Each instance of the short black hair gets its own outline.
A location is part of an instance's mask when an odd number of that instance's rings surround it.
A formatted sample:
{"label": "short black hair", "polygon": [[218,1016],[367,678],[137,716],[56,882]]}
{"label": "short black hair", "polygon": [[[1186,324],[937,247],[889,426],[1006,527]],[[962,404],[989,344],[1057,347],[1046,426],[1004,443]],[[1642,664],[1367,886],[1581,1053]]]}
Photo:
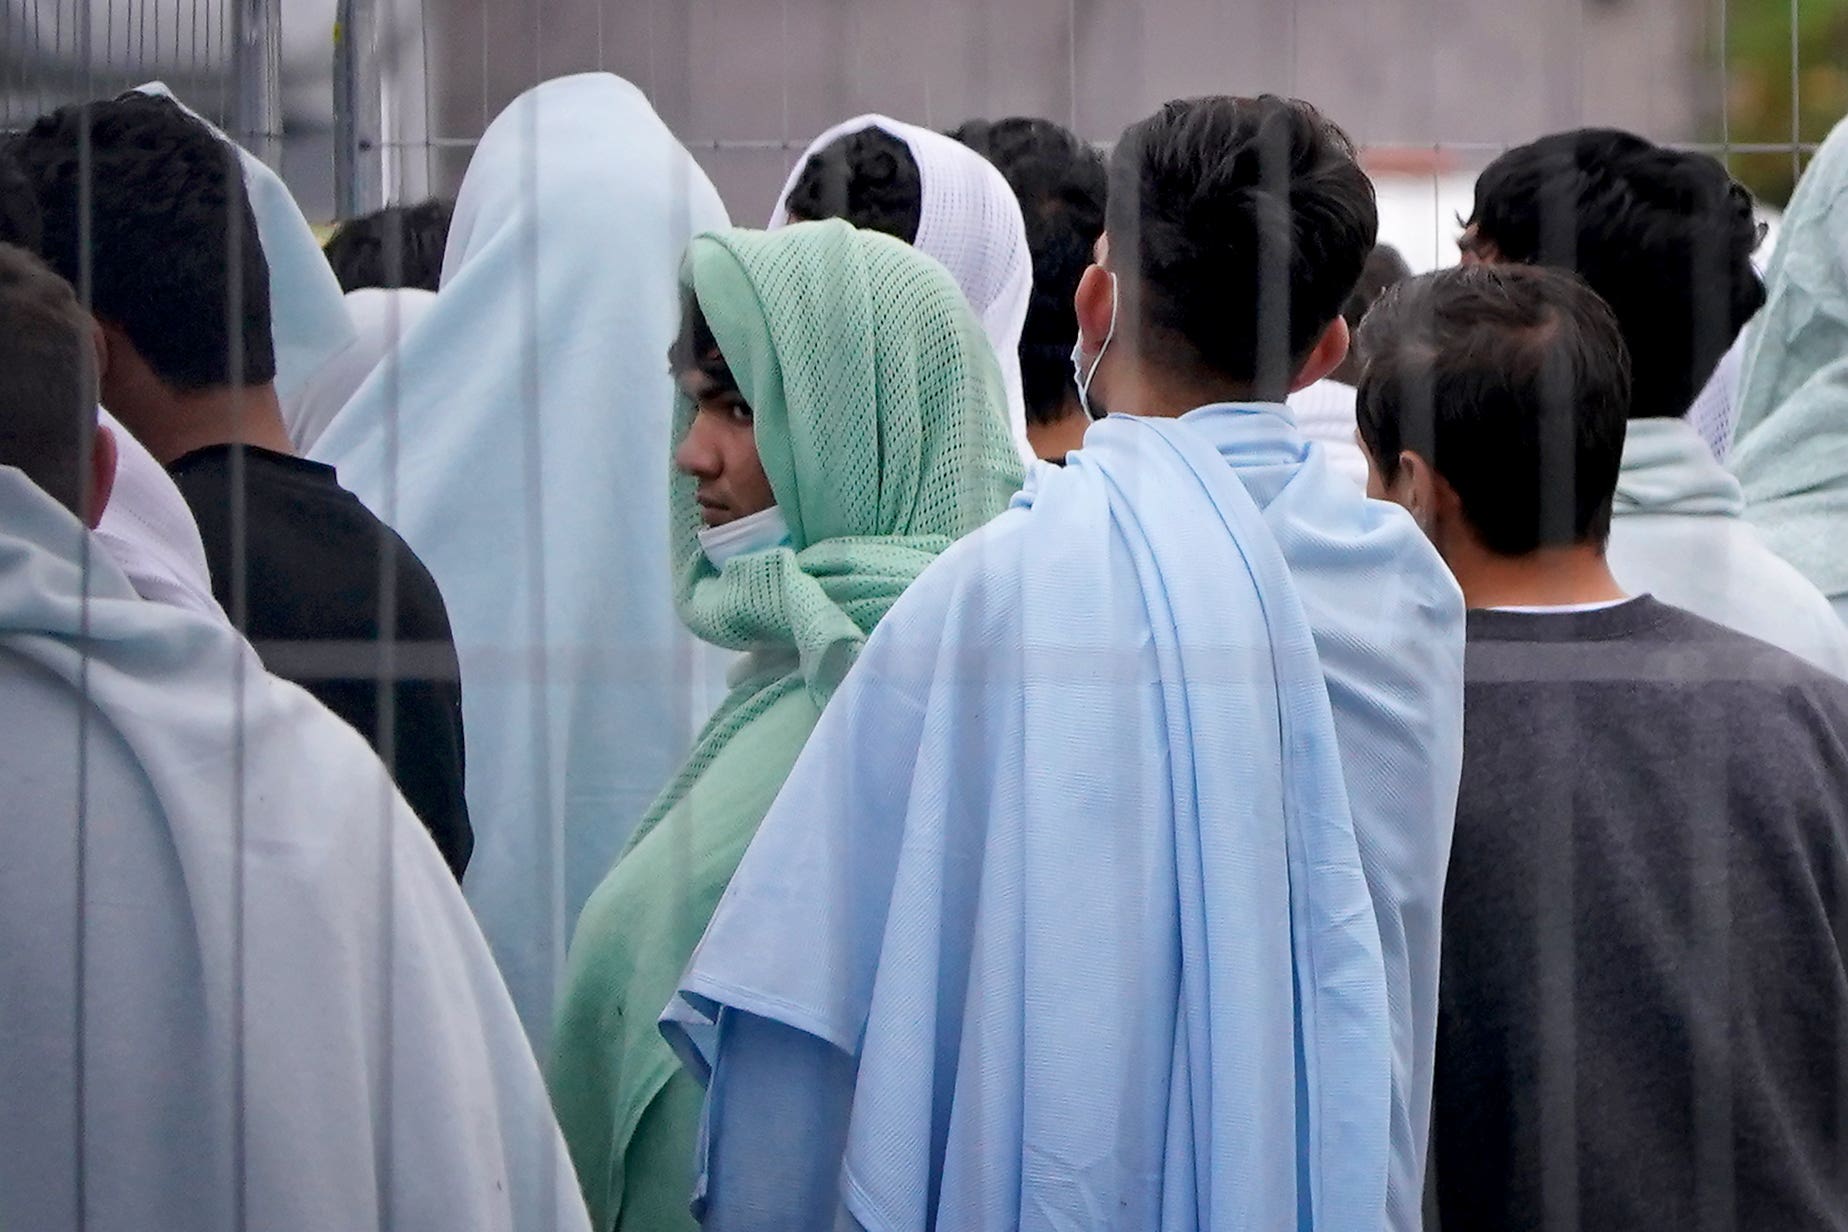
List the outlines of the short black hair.
{"label": "short black hair", "polygon": [[[163,383],[182,391],[268,383],[275,375],[268,269],[235,149],[169,99],[131,92],[118,98],[64,107],[38,120],[8,147],[33,185],[43,216],[42,253],[49,265],[75,287],[85,287],[84,252],[87,240],[89,307],[98,318],[120,328]],[[88,133],[88,232],[82,216],[86,192],[82,148]]]}
{"label": "short black hair", "polygon": [[718,393],[740,393],[735,375],[720,349],[701,306],[690,288],[683,296],[682,320],[681,327],[670,349],[668,358],[671,371],[677,377],[684,372],[697,371],[713,381]]}
{"label": "short black hair", "polygon": [[15,245],[0,243],[0,386],[0,465],[15,467],[66,508],[81,516],[96,417],[97,361],[91,334],[93,324],[69,285],[32,254]]}
{"label": "short black hair", "polygon": [[794,219],[813,222],[840,217],[858,228],[886,233],[911,245],[916,241],[922,210],[921,170],[904,140],[875,126],[841,136],[810,156],[784,200],[785,211]]}
{"label": "short black hair", "polygon": [[0,243],[12,245],[35,254],[41,252],[43,231],[39,205],[32,185],[16,162],[4,148],[0,148]]}
{"label": "short black hair", "polygon": [[1107,221],[1112,265],[1123,279],[1144,353],[1169,367],[1250,387],[1254,396],[1278,398],[1357,283],[1377,235],[1377,212],[1372,184],[1354,160],[1353,145],[1342,131],[1306,102],[1267,95],[1257,98],[1211,97],[1171,102],[1125,131],[1111,158]]}
{"label": "short black hair", "polygon": [[389,207],[343,222],[324,246],[324,252],[344,292],[370,288],[413,288],[437,291],[453,212],[453,203],[436,197],[411,205]]}
{"label": "short black hair", "polygon": [[1369,309],[1391,286],[1412,276],[1412,271],[1397,249],[1387,244],[1377,244],[1368,255],[1359,281],[1344,303],[1341,314],[1351,329],[1357,329]]}
{"label": "short black hair", "polygon": [[[1367,258],[1360,280],[1343,305],[1341,314],[1351,331],[1357,331],[1368,310],[1391,286],[1411,276],[1411,269],[1396,248],[1387,244],[1377,244]],[[1364,359],[1355,334],[1348,353],[1329,378],[1351,385],[1357,385]]]}
{"label": "short black hair", "polygon": [[1033,268],[1033,288],[1019,348],[1027,417],[1031,422],[1050,423],[1065,417],[1076,395],[1070,353],[1079,333],[1073,300],[1081,277],[1092,262],[1095,243],[1103,230],[1108,181],[1104,156],[1073,133],[1050,120],[1018,117],[996,121],[970,120],[948,134],[983,155],[999,169],[1020,201]]}
{"label": "short black hair", "polygon": [[1568,268],[1579,275],[1609,304],[1623,329],[1634,367],[1633,418],[1685,416],[1739,331],[1766,301],[1766,290],[1750,259],[1761,238],[1749,192],[1709,156],[1663,148],[1633,134],[1613,129],[1582,129],[1551,135],[1503,154],[1479,175],[1466,245],[1491,245],[1503,260]]}
{"label": "short black hair", "polygon": [[1618,322],[1608,306],[1576,275],[1544,267],[1497,265],[1454,268],[1400,282],[1375,304],[1361,327],[1366,362],[1357,397],[1357,427],[1373,463],[1388,481],[1396,475],[1402,450],[1420,455],[1457,492],[1468,521],[1489,551],[1514,558],[1545,547],[1604,543],[1608,537],[1631,395],[1629,361]]}

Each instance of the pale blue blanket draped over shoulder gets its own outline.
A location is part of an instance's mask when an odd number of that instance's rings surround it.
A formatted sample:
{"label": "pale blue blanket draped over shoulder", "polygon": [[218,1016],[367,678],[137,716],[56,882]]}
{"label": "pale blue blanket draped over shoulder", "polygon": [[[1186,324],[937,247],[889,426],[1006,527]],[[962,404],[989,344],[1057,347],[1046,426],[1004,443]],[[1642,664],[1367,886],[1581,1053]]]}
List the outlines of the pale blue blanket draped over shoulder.
{"label": "pale blue blanket draped over shoulder", "polygon": [[437,579],[450,613],[462,675],[469,807],[478,842],[464,886],[533,1040],[546,1042],[566,944],[582,904],[609,869],[636,821],[683,761],[694,734],[723,693],[728,654],[695,641],[673,609],[667,517],[672,385],[666,356],[680,319],[679,263],[691,234],[726,225],[724,209],[710,183],[633,85],[604,73],[548,81],[518,98],[485,132],[460,189],[439,292],[429,312],[330,423],[311,452],[407,541]]}
{"label": "pale blue blanket draped over shoulder", "polygon": [[1416,1229],[1431,1083],[1440,906],[1461,758],[1462,600],[1443,565],[1401,509],[1368,501],[1304,442],[1282,406],[1203,407],[1177,422],[1113,417],[1095,426],[1064,472],[1038,467],[1012,511],[946,554],[898,603],[831,704],[733,881],[662,1025],[685,1060],[710,1079],[700,1201],[708,1227],[923,1229]]}

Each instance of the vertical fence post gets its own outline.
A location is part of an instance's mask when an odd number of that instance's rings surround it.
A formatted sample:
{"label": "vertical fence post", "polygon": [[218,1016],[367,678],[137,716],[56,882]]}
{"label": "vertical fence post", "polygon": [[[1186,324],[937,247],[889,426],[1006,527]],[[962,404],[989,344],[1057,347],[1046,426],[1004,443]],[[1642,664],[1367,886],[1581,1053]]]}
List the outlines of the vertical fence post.
{"label": "vertical fence post", "polygon": [[235,0],[231,6],[232,26],[232,70],[235,87],[232,126],[237,141],[272,167],[279,167],[281,143],[281,0]]}
{"label": "vertical fence post", "polygon": [[336,210],[344,220],[377,208],[383,204],[381,85],[379,54],[379,15],[376,0],[339,0],[334,46],[335,173]]}

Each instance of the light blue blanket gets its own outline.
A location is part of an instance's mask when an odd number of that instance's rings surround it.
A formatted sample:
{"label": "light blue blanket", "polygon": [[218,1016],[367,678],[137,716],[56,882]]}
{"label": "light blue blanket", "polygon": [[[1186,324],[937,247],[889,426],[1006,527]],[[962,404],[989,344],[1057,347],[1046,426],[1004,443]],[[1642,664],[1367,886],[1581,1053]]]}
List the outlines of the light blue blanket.
{"label": "light blue blanket", "polygon": [[700,1207],[710,1227],[1021,1228],[1240,1229],[1417,1227],[1431,1080],[1440,903],[1461,757],[1462,600],[1448,574],[1402,510],[1367,501],[1300,437],[1282,406],[1205,407],[1176,422],[1113,417],[1096,426],[1064,472],[1038,467],[1014,510],[946,554],[893,609],[828,709],[742,865],[663,1023],[671,1042],[711,1082]]}

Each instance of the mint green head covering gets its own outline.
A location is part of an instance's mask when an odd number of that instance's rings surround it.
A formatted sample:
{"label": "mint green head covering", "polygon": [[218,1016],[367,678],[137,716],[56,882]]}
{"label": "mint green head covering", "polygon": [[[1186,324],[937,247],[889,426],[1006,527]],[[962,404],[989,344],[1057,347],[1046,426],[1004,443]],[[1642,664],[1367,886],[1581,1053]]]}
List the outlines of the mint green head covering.
{"label": "mint green head covering", "polygon": [[[701,1091],[677,1063],[655,1025],[748,844],[827,702],[875,626],[910,583],[953,541],[1001,512],[1022,479],[998,363],[981,324],[944,268],[895,239],[830,220],[764,233],[733,229],[699,236],[691,245],[682,274],[754,414],[754,434],[767,477],[791,532],[791,546],[737,556],[716,571],[701,552],[694,480],[676,475],[669,498],[677,602],[686,624],[703,639],[749,652],[733,673],[733,688],[701,734],[684,768],[655,802],[581,916],[568,961],[550,1065],[554,1103],[597,1228],[692,1229],[687,1206]],[[689,426],[695,408],[683,397],[678,408],[676,440]]]}
{"label": "mint green head covering", "polygon": [[[805,684],[824,703],[868,633],[909,582],[951,542],[994,516],[1021,482],[1021,468],[1007,428],[1002,377],[987,336],[947,271],[906,244],[835,220],[764,232],[736,229],[699,236],[691,245],[682,274],[754,414],[757,451],[792,538],[790,549],[740,556],[716,572],[700,550],[694,479],[677,473],[671,492],[678,607],[691,630],[708,641],[740,650],[785,645],[798,651]],[[681,398],[675,439],[684,434],[695,408]]]}
{"label": "mint green head covering", "polygon": [[1736,441],[1728,463],[1741,482],[1747,501],[1746,514],[1777,553],[1792,563],[1833,600],[1848,596],[1848,120],[1830,134],[1803,175],[1780,224],[1778,243],[1767,273],[1768,302],[1748,328]]}

